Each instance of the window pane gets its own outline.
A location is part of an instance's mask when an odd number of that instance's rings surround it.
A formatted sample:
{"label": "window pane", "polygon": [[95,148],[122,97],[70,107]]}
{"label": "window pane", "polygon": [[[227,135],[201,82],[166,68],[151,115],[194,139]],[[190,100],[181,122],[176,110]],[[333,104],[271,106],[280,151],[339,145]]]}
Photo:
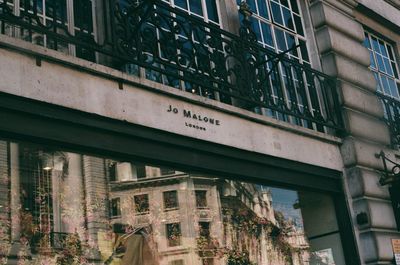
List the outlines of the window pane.
{"label": "window pane", "polygon": [[177,5],[179,7],[184,8],[182,9],[188,10],[187,1],[185,0],[176,0],[174,1],[175,5]]}
{"label": "window pane", "polygon": [[275,22],[279,24],[283,25],[283,21],[281,12],[280,7],[279,5],[274,2],[271,2],[272,13],[274,21]]}
{"label": "window pane", "polygon": [[258,6],[259,14],[260,16],[266,18],[264,19],[269,19],[268,9],[266,0],[258,0]]}
{"label": "window pane", "polygon": [[203,16],[203,13],[201,0],[189,0],[190,11],[198,15]]}
{"label": "window pane", "polygon": [[370,51],[370,59],[371,65],[369,65],[373,68],[376,68],[376,65],[374,56],[372,51]]}
{"label": "window pane", "polygon": [[386,72],[384,65],[382,56],[380,54],[376,54],[376,56],[378,64],[378,69],[383,72]]}
{"label": "window pane", "polygon": [[399,98],[399,96],[395,81],[393,79],[389,78],[387,78],[391,93],[390,93],[392,97]]}
{"label": "window pane", "polygon": [[285,41],[284,32],[276,28],[275,29],[275,37],[277,44],[279,50],[283,51],[287,50],[287,47]]}
{"label": "window pane", "polygon": [[140,195],[136,195],[134,196],[134,200],[135,208],[136,212],[141,213],[145,213],[149,212],[149,199],[148,194],[142,194]]}
{"label": "window pane", "polygon": [[181,231],[180,224],[178,223],[172,223],[166,225],[167,234],[168,244],[169,247],[172,247],[181,245]]}
{"label": "window pane", "polygon": [[213,21],[217,23],[219,23],[219,19],[218,12],[216,4],[216,0],[206,0],[206,2],[208,18]]}
{"label": "window pane", "polygon": [[368,49],[372,49],[370,44],[369,35],[365,33],[365,36],[364,43],[363,43],[365,47],[370,48]]}
{"label": "window pane", "polygon": [[264,41],[264,43],[270,46],[273,46],[273,42],[271,30],[271,26],[270,25],[263,22],[261,22],[262,30]]}
{"label": "window pane", "polygon": [[304,32],[300,16],[298,16],[294,14],[293,17],[294,15],[295,26],[296,24],[296,29],[297,33],[303,36],[304,36]]}
{"label": "window pane", "polygon": [[167,209],[173,209],[178,208],[178,198],[177,191],[168,191],[163,193],[164,201],[164,208]]}
{"label": "window pane", "polygon": [[292,16],[290,10],[286,8],[282,8],[283,14],[284,25],[288,28],[292,30],[294,30],[294,28]]}
{"label": "window pane", "polygon": [[383,58],[386,71],[387,74],[393,76],[393,73],[392,68],[390,64],[389,59],[385,58]]}
{"label": "window pane", "polygon": [[297,0],[292,0],[290,1],[291,3],[291,7],[292,11],[298,14],[299,14],[299,9],[297,4]]}

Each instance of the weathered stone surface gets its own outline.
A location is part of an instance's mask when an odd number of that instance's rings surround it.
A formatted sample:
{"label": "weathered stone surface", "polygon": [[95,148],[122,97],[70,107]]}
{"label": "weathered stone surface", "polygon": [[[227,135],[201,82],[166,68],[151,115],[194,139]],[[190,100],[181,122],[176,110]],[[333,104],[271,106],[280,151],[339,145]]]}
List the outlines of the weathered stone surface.
{"label": "weathered stone surface", "polygon": [[372,116],[370,116],[361,112],[357,112],[351,109],[347,108],[343,110],[347,119],[347,127],[349,132],[355,137],[361,138],[385,145],[390,145],[390,135],[389,130],[385,122],[379,120]]}
{"label": "weathered stone surface", "polygon": [[387,187],[381,186],[379,183],[379,179],[381,178],[381,174],[377,171],[369,169],[358,167],[353,167],[346,170],[348,188],[352,198],[359,198],[365,196],[386,199],[390,199],[390,196]]}
{"label": "weathered stone surface", "polygon": [[400,239],[400,233],[396,232],[387,231],[381,230],[367,230],[364,232],[360,233],[361,245],[361,254],[365,262],[369,264],[374,264],[375,261],[378,264],[385,264],[384,262],[388,262],[387,264],[392,261],[393,257],[393,252],[391,244],[391,239],[393,238]]}
{"label": "weathered stone surface", "polygon": [[368,50],[363,46],[358,39],[355,39],[348,36],[334,28],[326,26],[323,26],[317,30],[316,35],[316,39],[320,54],[322,54],[334,51],[366,67],[370,66],[370,59]]}
{"label": "weathered stone surface", "polygon": [[383,108],[382,104],[374,93],[370,91],[363,89],[352,84],[344,81],[340,82],[340,87],[342,95],[341,100],[342,98],[342,104],[346,107],[374,116],[379,119],[383,117]]}

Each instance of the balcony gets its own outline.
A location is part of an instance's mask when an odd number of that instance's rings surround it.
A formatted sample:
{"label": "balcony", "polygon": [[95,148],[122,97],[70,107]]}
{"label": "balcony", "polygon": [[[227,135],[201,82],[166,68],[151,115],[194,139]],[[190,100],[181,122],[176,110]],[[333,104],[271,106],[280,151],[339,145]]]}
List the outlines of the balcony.
{"label": "balcony", "polygon": [[255,34],[252,30],[249,14],[245,15],[238,35],[227,32],[214,25],[176,9],[159,0],[139,1],[109,0],[104,2],[100,11],[96,11],[102,22],[96,25],[97,30],[85,20],[85,10],[90,10],[90,0],[74,1],[82,5],[73,10],[81,10],[72,16],[75,23],[71,28],[71,17],[58,0],[46,1],[49,7],[44,16],[37,4],[38,1],[24,1],[17,13],[10,1],[0,0],[0,32],[64,52],[136,75],[204,97],[275,118],[290,123],[322,132],[335,134],[343,130],[343,125],[337,92],[336,80],[303,64],[288,58],[288,54],[299,48],[295,46],[280,55],[259,45]]}
{"label": "balcony", "polygon": [[384,115],[384,120],[387,124],[389,128],[390,133],[393,147],[400,146],[400,101],[391,97],[383,95],[382,93],[377,93],[377,95],[380,99],[383,104],[385,116]]}

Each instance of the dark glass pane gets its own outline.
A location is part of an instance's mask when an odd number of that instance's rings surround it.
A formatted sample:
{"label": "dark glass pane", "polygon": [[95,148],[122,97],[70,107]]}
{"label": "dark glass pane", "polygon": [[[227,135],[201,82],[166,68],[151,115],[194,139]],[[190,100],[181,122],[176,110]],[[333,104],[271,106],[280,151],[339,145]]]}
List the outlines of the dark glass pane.
{"label": "dark glass pane", "polygon": [[393,61],[394,61],[394,55],[393,57],[392,47],[387,44],[386,46],[389,54],[389,58]]}
{"label": "dark glass pane", "polygon": [[398,73],[396,68],[396,64],[393,62],[392,61],[391,65],[394,72],[394,76],[398,79],[399,78]]}
{"label": "dark glass pane", "polygon": [[256,12],[257,8],[256,10],[256,5],[255,0],[247,0],[247,2],[250,7],[250,9],[254,12]]}
{"label": "dark glass pane", "polygon": [[283,21],[281,12],[280,7],[279,5],[274,2],[271,2],[272,15],[274,20],[274,22],[278,23],[279,24],[283,25]]}
{"label": "dark glass pane", "polygon": [[300,47],[302,58],[305,61],[309,62],[309,57],[307,49],[306,42],[301,40],[299,40],[299,44],[301,45]]}
{"label": "dark glass pane", "polygon": [[203,13],[201,0],[189,0],[190,11],[198,15],[203,16]]}
{"label": "dark glass pane", "polygon": [[[54,19],[55,18],[58,20],[62,20],[60,21],[65,22],[67,21],[66,0],[56,0],[54,1],[46,0],[46,16],[47,16]],[[43,1],[39,1],[37,2],[41,2]]]}
{"label": "dark glass pane", "polygon": [[199,191],[195,191],[196,203],[196,207],[199,208],[203,208],[207,207],[207,197],[206,199],[207,191],[205,190],[197,190]]}
{"label": "dark glass pane", "polygon": [[297,2],[297,0],[290,0],[291,4],[291,7],[292,11],[299,14],[299,10]]}
{"label": "dark glass pane", "polygon": [[219,19],[218,12],[216,4],[216,0],[206,0],[206,4],[207,8],[208,18],[213,21],[217,23],[219,23]]}
{"label": "dark glass pane", "polygon": [[264,43],[270,46],[273,46],[273,40],[272,36],[271,27],[269,24],[261,22],[262,32],[264,40]]}
{"label": "dark glass pane", "polygon": [[290,10],[286,8],[282,8],[283,13],[284,25],[288,28],[292,30],[294,30],[294,28],[292,16]]}
{"label": "dark glass pane", "polygon": [[185,0],[175,0],[174,3],[175,1],[175,5],[184,9],[188,10],[187,1]]}
{"label": "dark glass pane", "polygon": [[[295,40],[294,36],[286,32],[285,31],[285,36],[287,44],[287,48],[290,49],[296,46]],[[298,50],[294,50],[293,55],[298,56],[297,51]]]}
{"label": "dark glass pane", "polygon": [[296,32],[301,35],[304,36],[304,32],[301,19],[300,16],[293,14],[294,20],[296,27]]}
{"label": "dark glass pane", "polygon": [[266,0],[258,0],[258,5],[259,15],[264,18],[269,19],[268,9]]}
{"label": "dark glass pane", "polygon": [[283,31],[279,30],[280,29],[275,28],[275,37],[277,44],[278,49],[282,51],[285,51],[287,48],[285,41],[285,39]]}
{"label": "dark glass pane", "polygon": [[85,30],[89,32],[93,32],[93,26],[92,9],[92,5],[91,1],[85,0],[74,0],[74,20],[75,26],[81,29],[81,30]]}
{"label": "dark glass pane", "polygon": [[261,34],[260,25],[258,20],[254,18],[251,18],[252,23],[252,27],[254,31],[255,35],[256,33],[257,39],[258,41],[262,41]]}
{"label": "dark glass pane", "polygon": [[285,6],[288,7],[289,7],[289,5],[288,0],[280,0],[280,3]]}

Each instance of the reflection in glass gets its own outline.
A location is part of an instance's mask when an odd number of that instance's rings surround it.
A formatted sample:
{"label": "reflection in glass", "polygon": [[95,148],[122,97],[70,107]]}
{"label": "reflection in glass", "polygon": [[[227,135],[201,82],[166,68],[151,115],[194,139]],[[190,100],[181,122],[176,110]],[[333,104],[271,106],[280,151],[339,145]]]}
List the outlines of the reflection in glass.
{"label": "reflection in glass", "polygon": [[[222,265],[299,265],[344,264],[332,198],[315,193],[288,190],[201,174],[187,173],[168,168],[134,162],[121,161],[47,149],[28,144],[0,142],[1,168],[10,173],[1,175],[0,188],[10,195],[0,197],[0,216],[1,228],[0,249],[6,258],[5,264],[26,260],[43,264],[102,264],[115,265],[136,264],[167,265],[174,264],[197,265],[209,264]],[[6,213],[4,209],[14,209]]]}

